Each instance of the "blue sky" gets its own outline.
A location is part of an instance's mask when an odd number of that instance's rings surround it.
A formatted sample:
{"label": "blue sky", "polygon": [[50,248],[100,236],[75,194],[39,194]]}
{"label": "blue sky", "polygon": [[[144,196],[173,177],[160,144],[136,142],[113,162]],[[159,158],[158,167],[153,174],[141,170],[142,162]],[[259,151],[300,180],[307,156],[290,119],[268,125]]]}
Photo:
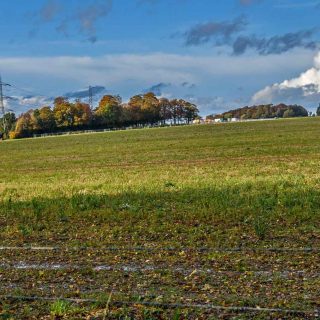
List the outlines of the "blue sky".
{"label": "blue sky", "polygon": [[320,101],[320,58],[319,53],[320,27],[319,23],[320,1],[316,0],[72,0],[65,1],[59,0],[2,0],[0,4],[0,24],[2,39],[0,46],[0,70],[4,81],[14,85],[5,92],[16,99],[7,101],[7,107],[19,112],[48,103],[51,97],[84,89],[91,85],[105,87],[99,93],[121,94],[125,100],[132,95],[151,89],[161,96],[185,98],[198,104],[202,114],[215,113],[235,107],[260,103],[300,103],[313,110]]}

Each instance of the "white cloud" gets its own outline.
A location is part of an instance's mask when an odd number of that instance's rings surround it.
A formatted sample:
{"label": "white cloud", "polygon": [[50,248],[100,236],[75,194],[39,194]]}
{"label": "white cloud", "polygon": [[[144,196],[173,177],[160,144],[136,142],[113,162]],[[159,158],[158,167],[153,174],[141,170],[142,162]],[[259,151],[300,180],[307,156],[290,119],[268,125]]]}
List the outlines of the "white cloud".
{"label": "white cloud", "polygon": [[41,96],[13,96],[10,100],[6,100],[5,102],[5,106],[8,112],[14,111],[17,115],[18,115],[30,109],[35,109],[44,106],[49,105],[54,101],[52,100],[54,99]]}
{"label": "white cloud", "polygon": [[28,97],[18,97],[18,102],[20,105],[27,106],[36,106],[40,105],[43,106],[49,103],[50,103],[51,100],[45,97],[37,96],[30,96]]}
{"label": "white cloud", "polygon": [[[265,83],[266,79],[272,79],[290,75],[295,71],[307,68],[312,54],[306,50],[296,50],[283,55],[271,55],[267,57],[257,56],[243,56],[237,57],[218,55],[195,55],[156,53],[144,54],[117,54],[96,56],[17,57],[0,57],[0,69],[5,77],[5,80],[19,87],[23,87],[27,84],[27,89],[35,96],[53,96],[60,95],[66,92],[75,90],[80,87],[87,87],[91,85],[100,85],[106,87],[108,92],[122,95],[125,100],[131,95],[136,94],[156,83],[168,83],[172,84],[173,91],[168,93],[178,97],[192,93],[196,97],[210,97],[211,102],[200,101],[199,105],[204,112],[230,107],[230,103],[221,101],[215,102],[213,97],[220,96],[226,101],[232,101],[237,98],[238,92],[234,93],[240,84],[244,89],[242,93],[252,91],[252,87],[258,88],[260,83]],[[198,85],[194,88],[181,88],[181,83],[194,83]],[[30,100],[30,106],[33,107]]]}
{"label": "white cloud", "polygon": [[202,97],[186,96],[187,100],[195,104],[199,107],[201,115],[205,116],[206,115],[213,114],[217,114],[222,112],[225,111],[226,102],[227,103],[223,97]]}
{"label": "white cloud", "polygon": [[252,98],[252,103],[276,103],[280,102],[299,103],[305,103],[310,104],[314,102],[320,101],[320,51],[314,59],[314,66],[306,71],[302,73],[297,77],[278,83],[268,86],[261,90],[256,93]]}
{"label": "white cloud", "polygon": [[134,54],[129,54],[107,55],[95,57],[84,56],[82,57],[70,56],[48,57],[32,57],[0,58],[0,66],[4,71],[12,73],[25,74],[42,75],[46,77],[51,76],[75,80],[86,83],[88,80],[96,82],[102,81],[121,82],[129,78],[146,81],[158,82],[171,80],[171,82],[180,83],[193,80],[201,75],[254,75],[271,73],[280,69],[285,70],[294,67],[305,66],[307,60],[311,55],[307,52],[303,50],[290,53],[286,55],[274,55],[267,58],[259,56],[244,56],[240,57],[222,56],[197,56],[159,53],[155,53],[142,55]]}

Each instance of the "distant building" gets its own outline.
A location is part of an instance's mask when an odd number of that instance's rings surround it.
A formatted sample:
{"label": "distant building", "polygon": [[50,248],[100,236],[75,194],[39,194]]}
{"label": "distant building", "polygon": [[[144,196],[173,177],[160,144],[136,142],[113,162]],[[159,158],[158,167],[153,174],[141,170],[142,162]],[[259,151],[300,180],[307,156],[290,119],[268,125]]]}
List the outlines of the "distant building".
{"label": "distant building", "polygon": [[206,117],[208,118],[205,119],[205,123],[207,124],[211,124],[214,123],[214,119]]}
{"label": "distant building", "polygon": [[193,124],[204,124],[205,122],[203,118],[200,117],[192,121]]}

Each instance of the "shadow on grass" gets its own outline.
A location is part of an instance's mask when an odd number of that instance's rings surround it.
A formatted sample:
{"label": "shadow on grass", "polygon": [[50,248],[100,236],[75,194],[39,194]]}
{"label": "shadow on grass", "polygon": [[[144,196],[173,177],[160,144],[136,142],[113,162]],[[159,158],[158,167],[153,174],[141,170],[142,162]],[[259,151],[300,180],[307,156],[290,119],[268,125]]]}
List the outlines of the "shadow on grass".
{"label": "shadow on grass", "polygon": [[34,230],[38,230],[64,226],[73,227],[93,224],[97,227],[107,225],[111,228],[119,227],[122,231],[127,225],[127,231],[133,230],[133,226],[147,232],[149,228],[157,233],[176,227],[172,232],[192,232],[201,224],[203,233],[211,232],[210,226],[216,226],[221,229],[226,228],[246,227],[254,231],[258,238],[263,239],[267,237],[270,229],[278,227],[303,226],[309,228],[315,228],[319,223],[320,190],[300,185],[285,182],[275,184],[249,183],[223,187],[209,186],[205,188],[197,189],[188,188],[180,190],[172,183],[164,185],[162,189],[157,192],[149,192],[145,190],[126,192],[118,194],[106,194],[77,192],[70,196],[59,196],[51,198],[34,198],[28,201],[21,201],[16,198],[14,193],[7,190],[0,204],[1,217],[5,218],[7,225],[17,226],[22,234],[27,235]]}

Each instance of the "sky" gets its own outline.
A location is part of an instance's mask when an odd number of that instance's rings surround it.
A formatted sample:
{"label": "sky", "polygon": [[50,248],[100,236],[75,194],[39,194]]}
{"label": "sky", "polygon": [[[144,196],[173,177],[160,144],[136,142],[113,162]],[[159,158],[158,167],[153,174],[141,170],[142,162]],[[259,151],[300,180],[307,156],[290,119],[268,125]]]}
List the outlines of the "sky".
{"label": "sky", "polygon": [[18,114],[32,108],[36,108],[52,102],[52,98],[61,95],[73,98],[79,97],[86,101],[89,86],[93,86],[96,103],[103,94],[120,94],[125,102],[132,95],[153,91],[159,96],[183,98],[197,104],[202,115],[213,114],[248,105],[280,102],[303,105],[312,111],[320,104],[320,0],[67,0],[0,0],[0,25],[1,33],[0,54],[0,71],[3,82],[11,84],[5,88],[7,110],[13,110]]}

